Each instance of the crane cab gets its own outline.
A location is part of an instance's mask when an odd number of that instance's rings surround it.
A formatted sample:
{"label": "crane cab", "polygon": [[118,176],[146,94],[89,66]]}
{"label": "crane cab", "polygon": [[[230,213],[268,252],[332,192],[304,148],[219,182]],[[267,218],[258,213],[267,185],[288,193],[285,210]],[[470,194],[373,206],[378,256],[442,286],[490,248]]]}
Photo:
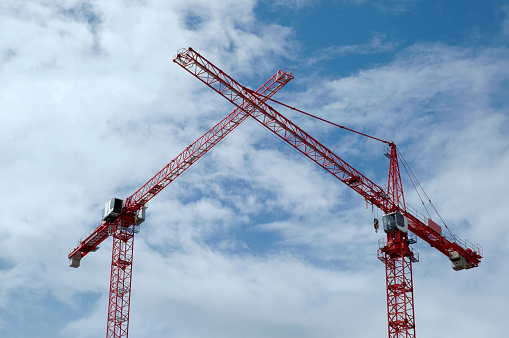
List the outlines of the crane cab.
{"label": "crane cab", "polygon": [[398,230],[400,230],[406,233],[408,232],[408,219],[402,213],[396,212],[392,212],[382,216],[382,218],[384,230],[386,233],[392,232]]}
{"label": "crane cab", "polygon": [[113,221],[120,216],[122,209],[123,204],[123,200],[116,198],[112,198],[110,201],[106,202],[103,212],[103,216],[102,220],[107,222],[111,222]]}
{"label": "crane cab", "polygon": [[146,213],[146,211],[147,207],[143,206],[135,213],[135,225],[138,226],[145,221]]}

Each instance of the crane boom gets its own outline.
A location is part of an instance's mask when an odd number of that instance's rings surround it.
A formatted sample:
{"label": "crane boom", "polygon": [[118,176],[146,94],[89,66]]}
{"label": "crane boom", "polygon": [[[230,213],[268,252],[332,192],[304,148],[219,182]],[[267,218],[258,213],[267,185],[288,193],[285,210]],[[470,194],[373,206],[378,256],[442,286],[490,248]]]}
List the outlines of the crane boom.
{"label": "crane boom", "polygon": [[385,191],[350,165],[334,154],[334,153],[259,98],[250,90],[242,86],[191,48],[179,51],[174,61],[207,85],[238,107],[242,102],[247,101],[251,103],[245,111],[249,115],[294,147],[321,167],[362,195],[367,200],[382,201],[386,195]]}
{"label": "crane boom", "polygon": [[[391,150],[389,156],[390,162],[387,192],[337,156],[330,150],[267,104],[263,97],[241,85],[192,49],[181,49],[173,61],[178,64],[211,88],[248,114],[287,143],[361,195],[368,202],[384,211],[384,230],[387,234],[387,240],[379,241],[378,257],[386,266],[386,276],[388,327],[389,338],[398,338],[402,337],[415,338],[415,329],[412,270],[412,263],[419,261],[418,254],[409,246],[416,241],[415,234],[449,257],[454,270],[461,270],[478,266],[482,257],[482,248],[477,245],[472,245],[467,241],[461,241],[453,235],[449,238],[443,235],[439,226],[428,219],[426,224],[413,213],[408,212],[404,199],[397,155],[396,145],[392,142],[382,141],[389,145]],[[241,107],[240,102],[251,102],[247,110]],[[410,236],[409,229],[415,235]]]}
{"label": "crane boom", "polygon": [[[390,194],[358,171],[269,105],[252,91],[241,85],[198,53],[191,48],[179,50],[173,61],[178,64],[194,76],[248,114],[253,118],[318,165],[337,178],[362,196],[367,202],[376,206],[386,213],[398,210],[404,213],[408,218],[408,229],[433,247],[449,257],[452,252],[456,252],[468,262],[466,268],[477,267],[482,257],[482,248],[467,241],[463,241],[455,236],[448,238],[427,224],[417,216],[406,210],[400,210],[399,201],[393,201]],[[241,106],[245,102],[249,102],[247,109]]]}
{"label": "crane boom", "polygon": [[[143,206],[159,192],[178,177],[194,163],[219,142],[248,117],[243,110],[248,109],[249,102],[242,102],[239,107],[187,148],[137,191],[127,199],[124,207],[128,211],[134,212],[138,210]],[[293,78],[289,70],[279,70],[275,75],[257,90],[261,93],[266,93],[265,96],[271,97],[280,89]]]}
{"label": "crane boom", "polygon": [[[107,326],[107,337],[128,337],[128,332],[133,255],[134,236],[139,230],[139,225],[144,219],[145,204],[194,164],[200,158],[222,140],[247,118],[245,111],[250,103],[246,101],[197,140],[188,147],[132,195],[126,199],[126,204],[121,200],[115,198],[106,204],[103,216],[103,221],[79,242],[77,247],[69,253],[70,267],[79,267],[81,259],[90,251],[95,251],[99,248],[99,244],[111,235],[113,238]],[[293,78],[291,72],[287,70],[280,70],[258,89],[259,94],[264,95],[267,99],[275,94]]]}
{"label": "crane boom", "polygon": [[[244,112],[248,108],[249,102],[240,102],[238,107],[183,151],[133,194],[127,198],[124,204],[122,214],[134,214],[145,206],[146,203],[187,170],[193,164],[206,153],[222,140],[249,116]],[[114,222],[103,221],[89,234],[84,236],[75,249],[71,251],[68,257],[79,260],[91,251],[97,250],[99,246],[110,234]],[[272,96],[276,93],[291,80],[293,76],[290,70],[284,69],[278,71],[256,91],[268,98]]]}

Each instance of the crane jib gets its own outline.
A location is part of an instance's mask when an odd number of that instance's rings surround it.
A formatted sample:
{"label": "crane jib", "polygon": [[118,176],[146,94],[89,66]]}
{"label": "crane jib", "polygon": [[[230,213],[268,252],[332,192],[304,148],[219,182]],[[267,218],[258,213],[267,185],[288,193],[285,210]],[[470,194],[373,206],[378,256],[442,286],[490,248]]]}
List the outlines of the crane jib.
{"label": "crane jib", "polygon": [[[228,115],[177,156],[132,195],[125,200],[122,212],[125,215],[133,215],[144,207],[146,203],[172,182],[180,176],[196,161],[228,135],[248,117],[242,109],[237,108]],[[113,223],[107,222],[103,222],[92,231],[89,235],[85,236],[83,240],[79,241],[78,246],[71,251],[68,256],[70,260],[70,266],[78,268],[80,259],[90,252],[97,250],[101,242],[105,240],[110,234],[110,228],[114,226],[115,220]],[[293,79],[292,71],[286,69],[284,70],[279,70],[256,91],[270,98]],[[246,109],[247,102],[241,106]]]}
{"label": "crane jib", "polygon": [[[207,85],[290,145],[363,196],[365,200],[378,206],[385,214],[383,218],[384,230],[387,234],[387,240],[379,241],[378,258],[385,264],[389,337],[415,337],[415,331],[412,270],[412,263],[419,261],[419,254],[409,246],[417,241],[415,234],[449,257],[454,270],[468,269],[479,265],[483,250],[474,251],[467,247],[458,244],[456,238],[452,236],[453,242],[436,231],[436,227],[427,227],[406,210],[400,174],[396,147],[394,143],[389,143],[391,149],[387,193],[337,156],[274,109],[248,90],[193,50],[194,49],[180,50],[174,61]],[[250,109],[242,109],[241,102],[250,101]]]}
{"label": "crane jib", "polygon": [[[181,66],[186,70],[238,107],[242,109],[240,102],[250,101],[250,110],[244,109],[246,113],[281,138],[287,143],[360,194],[368,202],[375,205],[385,212],[389,212],[401,208],[404,213],[411,215],[404,209],[404,200],[401,207],[400,202],[393,200],[393,195],[402,195],[401,186],[394,187],[393,194],[387,193],[379,186],[370,180],[292,122],[269,105],[261,97],[254,94],[207,60],[191,48],[180,50],[173,61]],[[448,256],[451,251],[459,251],[473,267],[478,265],[482,256],[482,249],[476,250],[449,240],[444,236],[439,237],[439,240],[435,240],[434,230],[414,217],[409,224],[409,230],[413,232],[441,252]],[[392,181],[398,181],[395,177]],[[473,248],[480,248],[480,245]]]}
{"label": "crane jib", "polygon": [[478,266],[483,253],[481,247],[442,232],[440,226],[430,220],[425,220],[407,208],[405,204],[398,164],[396,146],[388,142],[391,148],[388,185],[387,192],[340,158],[330,150],[267,104],[268,100],[293,78],[291,71],[280,70],[255,92],[244,87],[190,48],[180,50],[173,61],[182,67],[234,104],[237,108],[183,151],[133,194],[124,201],[115,198],[106,203],[103,221],[79,242],[77,247],[69,255],[70,267],[79,267],[81,258],[91,251],[95,251],[106,237],[112,234],[113,238],[107,333],[107,337],[127,337],[128,330],[132,271],[134,234],[139,230],[139,225],[145,218],[146,203],[162,191],[250,116],[265,127],[358,193],[368,202],[384,211],[383,224],[388,240],[379,242],[378,258],[385,263],[386,270],[389,337],[400,337],[404,332],[406,337],[415,337],[415,326],[413,308],[412,263],[419,261],[419,255],[408,245],[415,243],[417,236],[449,257],[455,271]]}

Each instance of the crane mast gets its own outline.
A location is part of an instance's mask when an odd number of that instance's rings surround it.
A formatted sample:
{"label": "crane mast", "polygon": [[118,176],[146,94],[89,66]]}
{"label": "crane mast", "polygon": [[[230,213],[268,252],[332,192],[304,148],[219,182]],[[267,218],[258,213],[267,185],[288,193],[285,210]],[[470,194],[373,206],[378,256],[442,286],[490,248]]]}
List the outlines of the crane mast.
{"label": "crane mast", "polygon": [[386,233],[386,241],[383,239],[379,241],[379,249],[377,253],[378,258],[385,264],[386,276],[387,307],[388,323],[388,338],[415,338],[415,325],[412,268],[412,263],[419,261],[419,254],[409,246],[417,241],[408,231],[408,225],[405,219],[406,208],[400,174],[396,147],[394,143],[390,143],[386,154],[389,158],[388,191],[386,210],[391,212],[383,216],[384,229]]}
{"label": "crane mast", "polygon": [[[415,212],[409,212],[405,204],[399,169],[396,146],[393,142],[386,142],[390,148],[388,155],[390,160],[387,192],[377,185],[266,103],[262,96],[241,85],[191,48],[179,50],[173,61],[232,103],[297,150],[362,196],[369,203],[384,211],[383,223],[387,238],[379,242],[378,258],[386,265],[386,278],[389,338],[415,337],[415,331],[412,272],[412,262],[417,262],[420,257],[409,245],[415,242],[417,236],[449,257],[455,270],[467,269],[477,267],[482,257],[482,248],[478,245],[474,245],[453,235],[442,234],[441,228],[431,220],[421,217]],[[250,102],[246,110],[240,106],[243,102]]]}
{"label": "crane mast", "polygon": [[[229,134],[249,116],[244,112],[249,109],[250,102],[243,102],[232,112],[183,151],[134,193],[123,201],[115,198],[106,204],[102,222],[78,242],[78,246],[69,253],[70,267],[79,267],[81,259],[90,252],[96,251],[101,243],[109,236],[113,236],[107,330],[107,337],[128,337],[128,332],[133,254],[134,235],[139,231],[139,226],[145,219],[145,204],[181,175],[199,159],[209,151]],[[285,69],[277,72],[256,91],[264,96],[268,99],[273,96],[293,78],[291,71]]]}

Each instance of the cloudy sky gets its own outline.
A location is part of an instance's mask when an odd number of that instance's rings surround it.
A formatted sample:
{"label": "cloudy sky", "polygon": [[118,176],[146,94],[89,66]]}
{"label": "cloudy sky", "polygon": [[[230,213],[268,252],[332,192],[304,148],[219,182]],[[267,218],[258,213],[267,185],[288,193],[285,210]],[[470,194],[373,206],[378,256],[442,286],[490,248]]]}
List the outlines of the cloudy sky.
{"label": "cloudy sky", "polygon": [[[256,89],[279,69],[290,68],[295,77],[276,97],[281,101],[351,128],[395,142],[447,224],[456,235],[484,246],[484,259],[478,268],[455,273],[447,258],[421,241],[413,246],[420,254],[420,262],[413,266],[416,332],[420,337],[500,337],[507,334],[509,236],[507,231],[509,178],[509,1],[326,0],[148,0],[142,1],[6,0],[0,1],[0,201],[4,209],[0,221],[0,337],[102,337],[106,332],[111,243],[109,237],[97,252],[85,256],[79,269],[69,269],[67,255],[82,235],[99,222],[104,203],[112,197],[126,198],[235,107],[171,61],[178,49],[191,46],[245,86]],[[147,219],[135,239],[130,328],[130,337],[264,337],[387,337],[385,267],[376,257],[378,241],[385,234],[372,231],[373,217],[382,217],[346,186],[297,153],[253,121],[249,120],[148,204]],[[380,144],[275,106],[281,112],[379,185],[386,185],[388,164]],[[416,207],[421,204],[409,181],[403,177],[406,201]]]}

